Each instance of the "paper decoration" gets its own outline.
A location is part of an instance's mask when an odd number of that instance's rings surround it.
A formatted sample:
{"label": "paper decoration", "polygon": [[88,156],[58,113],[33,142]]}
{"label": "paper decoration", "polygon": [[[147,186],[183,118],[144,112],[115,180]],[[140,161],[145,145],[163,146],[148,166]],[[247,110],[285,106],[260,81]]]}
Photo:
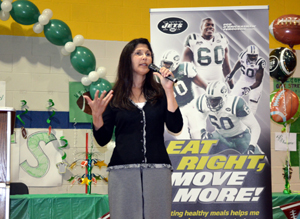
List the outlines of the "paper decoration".
{"label": "paper decoration", "polygon": [[292,151],[296,151],[297,149],[297,134],[295,133],[289,133],[285,132],[283,133],[279,132],[275,132],[275,150],[280,151],[288,151],[286,150]]}
{"label": "paper decoration", "polygon": [[62,151],[57,149],[60,147],[60,138],[64,133],[61,131],[56,131],[48,136],[48,130],[45,129],[41,130],[31,129],[27,129],[28,135],[27,139],[22,138],[19,129],[16,133],[19,146],[20,153],[20,160],[15,160],[19,165],[19,180],[30,186],[44,187],[49,186],[62,186],[62,176],[59,172],[57,168],[56,164],[62,161]]}

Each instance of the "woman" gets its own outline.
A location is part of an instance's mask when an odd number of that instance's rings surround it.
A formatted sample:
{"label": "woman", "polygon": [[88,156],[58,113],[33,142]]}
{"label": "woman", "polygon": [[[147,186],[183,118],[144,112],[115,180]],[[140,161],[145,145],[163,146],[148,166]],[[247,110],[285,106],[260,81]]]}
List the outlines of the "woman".
{"label": "woman", "polygon": [[[95,92],[95,97],[93,101],[89,98],[85,97],[92,110],[94,135],[97,142],[102,146],[106,145],[111,139],[115,127],[116,144],[108,167],[109,175],[108,193],[111,219],[129,218],[132,219],[155,219],[160,218],[165,219],[170,218],[171,210],[171,172],[172,166],[164,144],[163,132],[165,123],[170,131],[177,133],[181,131],[182,125],[182,117],[173,93],[173,82],[165,78],[172,74],[168,69],[164,68],[160,69],[161,74],[151,71],[148,67],[153,61],[153,53],[150,44],[147,39],[141,38],[139,39],[134,39],[125,46],[120,57],[118,69],[117,79],[113,89],[107,93],[104,91],[98,99],[99,91]],[[155,79],[153,75],[159,76],[160,81],[160,85]]]}

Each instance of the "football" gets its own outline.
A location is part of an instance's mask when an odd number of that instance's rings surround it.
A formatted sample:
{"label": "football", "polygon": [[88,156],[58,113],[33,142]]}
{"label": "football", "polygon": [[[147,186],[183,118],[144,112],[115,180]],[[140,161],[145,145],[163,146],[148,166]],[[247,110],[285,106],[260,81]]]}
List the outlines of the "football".
{"label": "football", "polygon": [[90,92],[85,92],[84,94],[80,96],[77,100],[77,104],[78,106],[81,110],[82,111],[90,115],[92,115],[92,112],[90,107],[87,103],[84,97],[82,96],[85,95],[91,98]]}
{"label": "football", "polygon": [[25,128],[23,127],[21,127],[22,138],[23,137],[25,139],[27,139],[27,132]]}
{"label": "football", "polygon": [[300,36],[299,38],[300,32],[300,15],[290,14],[286,15],[283,15],[279,17],[272,22],[269,27],[269,30],[271,34],[275,39],[284,44],[288,44],[292,49],[294,45],[300,44]]}
{"label": "football", "polygon": [[293,219],[295,214],[296,216],[298,212],[298,216],[299,215],[300,207],[300,201],[296,201],[294,202],[293,202],[286,204],[280,206],[280,208],[284,213],[287,219]]}
{"label": "football", "polygon": [[284,83],[295,71],[297,63],[297,59],[296,55],[293,51],[289,49],[284,47],[280,47],[271,51],[269,55],[269,66],[270,76],[275,79]]}
{"label": "football", "polygon": [[296,93],[291,90],[287,89],[278,89],[280,90],[276,90],[272,93],[271,94],[270,98],[271,104],[270,109],[271,119],[276,122],[281,124],[288,123],[295,121],[299,116],[299,98]]}

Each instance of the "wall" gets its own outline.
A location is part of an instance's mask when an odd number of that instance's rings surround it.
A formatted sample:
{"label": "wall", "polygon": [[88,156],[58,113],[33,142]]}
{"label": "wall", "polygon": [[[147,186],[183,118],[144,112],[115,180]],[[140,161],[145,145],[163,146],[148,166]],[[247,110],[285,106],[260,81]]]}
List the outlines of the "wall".
{"label": "wall", "polygon": [[[281,1],[261,0],[248,1],[244,0],[238,0],[224,1],[220,0],[210,1],[188,0],[174,0],[170,1],[166,0],[154,0],[141,2],[137,0],[115,0],[111,1],[99,0],[91,0],[87,1],[77,0],[31,0],[39,9],[41,14],[44,9],[50,8],[53,12],[53,19],[59,19],[67,23],[71,30],[73,35],[81,34],[87,39],[118,41],[129,41],[134,38],[141,37],[150,38],[150,20],[149,9],[160,8],[191,7],[207,7],[230,6],[269,5],[269,18],[270,22],[282,15],[287,14],[300,14],[300,2],[296,0],[285,0]],[[27,26],[23,26],[16,23],[10,18],[7,22],[0,21],[0,35],[6,35],[29,36],[39,36],[44,37],[43,33],[37,35],[32,30],[32,25]],[[270,48],[274,48],[284,45],[276,41],[270,34]],[[294,48],[299,49],[300,45]]]}
{"label": "wall", "polygon": [[[97,58],[97,67],[102,66],[107,67],[109,81],[113,81],[115,76],[117,61],[121,50],[128,40],[139,37],[150,38],[150,21],[149,8],[196,7],[233,6],[256,5],[269,5],[269,22],[284,14],[300,14],[300,2],[295,0],[291,1],[271,1],[263,0],[257,1],[233,0],[229,2],[218,0],[214,1],[178,0],[169,1],[165,0],[155,0],[142,2],[135,0],[126,1],[118,0],[109,1],[99,0],[84,1],[80,0],[30,0],[37,6],[41,12],[49,7],[53,12],[53,18],[62,20],[70,27],[73,37],[78,34],[83,35],[86,39],[83,46],[90,48]],[[13,107],[17,110],[21,108],[20,100],[26,99],[31,110],[44,111],[45,107],[44,101],[53,98],[57,111],[68,111],[68,81],[80,81],[82,76],[71,67],[69,59],[60,55],[60,48],[51,44],[45,39],[43,34],[35,34],[32,30],[32,25],[26,26],[18,24],[11,18],[7,21],[0,21],[0,81],[6,81],[7,95],[6,105]],[[281,192],[284,187],[284,181],[282,175],[282,167],[286,154],[285,152],[278,152],[274,150],[274,132],[282,130],[280,126],[271,121],[272,151],[271,155],[272,169],[272,188],[274,192]],[[74,143],[74,129],[64,130],[64,134],[69,141],[68,161],[72,163],[74,151],[84,151],[85,143],[85,133],[90,130],[78,130],[78,143]],[[46,193],[85,192],[81,185],[70,187],[67,174],[64,178],[62,187],[42,189],[36,188],[30,188],[30,193]],[[300,190],[299,169],[293,167],[294,171],[291,182],[291,189],[295,191]],[[93,192],[106,193],[107,189],[106,184],[102,183],[94,187]],[[287,46],[276,41],[270,34],[270,50],[280,46]],[[101,149],[97,148],[107,162],[110,155],[106,148]],[[300,77],[299,67],[293,77]],[[82,173],[80,166],[76,171]],[[300,46],[295,46],[295,49],[300,49]]]}
{"label": "wall", "polygon": [[[52,99],[55,104],[54,108],[56,112],[69,112],[69,81],[79,81],[83,75],[74,70],[70,63],[70,56],[65,56],[61,55],[59,47],[52,44],[44,37],[31,37],[0,35],[0,81],[6,81],[6,106],[13,107],[17,110],[21,110],[21,100],[27,101],[28,111],[47,111],[47,100]],[[107,79],[114,82],[115,76],[115,72],[119,55],[126,42],[117,41],[85,40],[83,46],[90,48],[93,52],[96,58],[97,67],[101,66],[105,66],[107,70]],[[91,129],[78,129],[75,124],[74,128],[68,129],[63,129],[63,134],[69,145],[64,151],[68,154],[66,160],[69,164],[78,159],[85,159],[86,133],[91,134]],[[82,176],[85,172],[85,168],[80,168],[80,161],[74,169],[69,169],[63,176],[63,185],[60,187],[50,187],[44,188],[30,187],[28,191],[32,194],[47,193],[85,193],[85,186],[76,183],[72,186],[68,180],[73,175],[77,175]],[[100,160],[104,160],[108,164],[111,154],[106,147],[102,148],[98,146],[94,146],[93,154]],[[92,193],[107,194],[107,183],[103,181],[99,181],[96,186],[92,185]],[[18,144],[12,144],[11,149],[12,159],[11,165],[14,170],[19,163],[14,161],[18,158]],[[99,168],[95,166],[92,171],[93,173],[100,174],[106,177],[108,175],[105,167]],[[12,181],[18,181],[14,175],[12,173]],[[32,116],[32,120],[39,119]],[[89,146],[91,149],[91,142]]]}

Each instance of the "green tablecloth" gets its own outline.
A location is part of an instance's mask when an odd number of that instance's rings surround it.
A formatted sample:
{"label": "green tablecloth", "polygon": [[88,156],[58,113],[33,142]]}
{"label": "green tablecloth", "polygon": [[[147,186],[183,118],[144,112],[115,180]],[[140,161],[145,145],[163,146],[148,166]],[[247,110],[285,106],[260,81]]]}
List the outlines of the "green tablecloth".
{"label": "green tablecloth", "polygon": [[273,215],[273,219],[287,219],[287,218],[284,213],[280,208],[281,205],[283,205],[291,203],[298,201],[300,201],[300,194],[290,194],[276,193],[272,193],[272,201]]}
{"label": "green tablecloth", "polygon": [[[107,195],[91,194],[92,195],[82,194],[34,194],[30,195],[14,195],[10,196],[10,219],[81,219],[97,219],[109,212],[108,197]],[[282,193],[272,193],[273,219],[285,219],[287,218],[279,206],[298,201],[300,201],[300,194],[291,194],[287,195]]]}
{"label": "green tablecloth", "polygon": [[109,212],[108,197],[107,195],[93,194],[45,194],[33,194],[29,195],[10,195],[10,219],[78,219],[97,219]]}

